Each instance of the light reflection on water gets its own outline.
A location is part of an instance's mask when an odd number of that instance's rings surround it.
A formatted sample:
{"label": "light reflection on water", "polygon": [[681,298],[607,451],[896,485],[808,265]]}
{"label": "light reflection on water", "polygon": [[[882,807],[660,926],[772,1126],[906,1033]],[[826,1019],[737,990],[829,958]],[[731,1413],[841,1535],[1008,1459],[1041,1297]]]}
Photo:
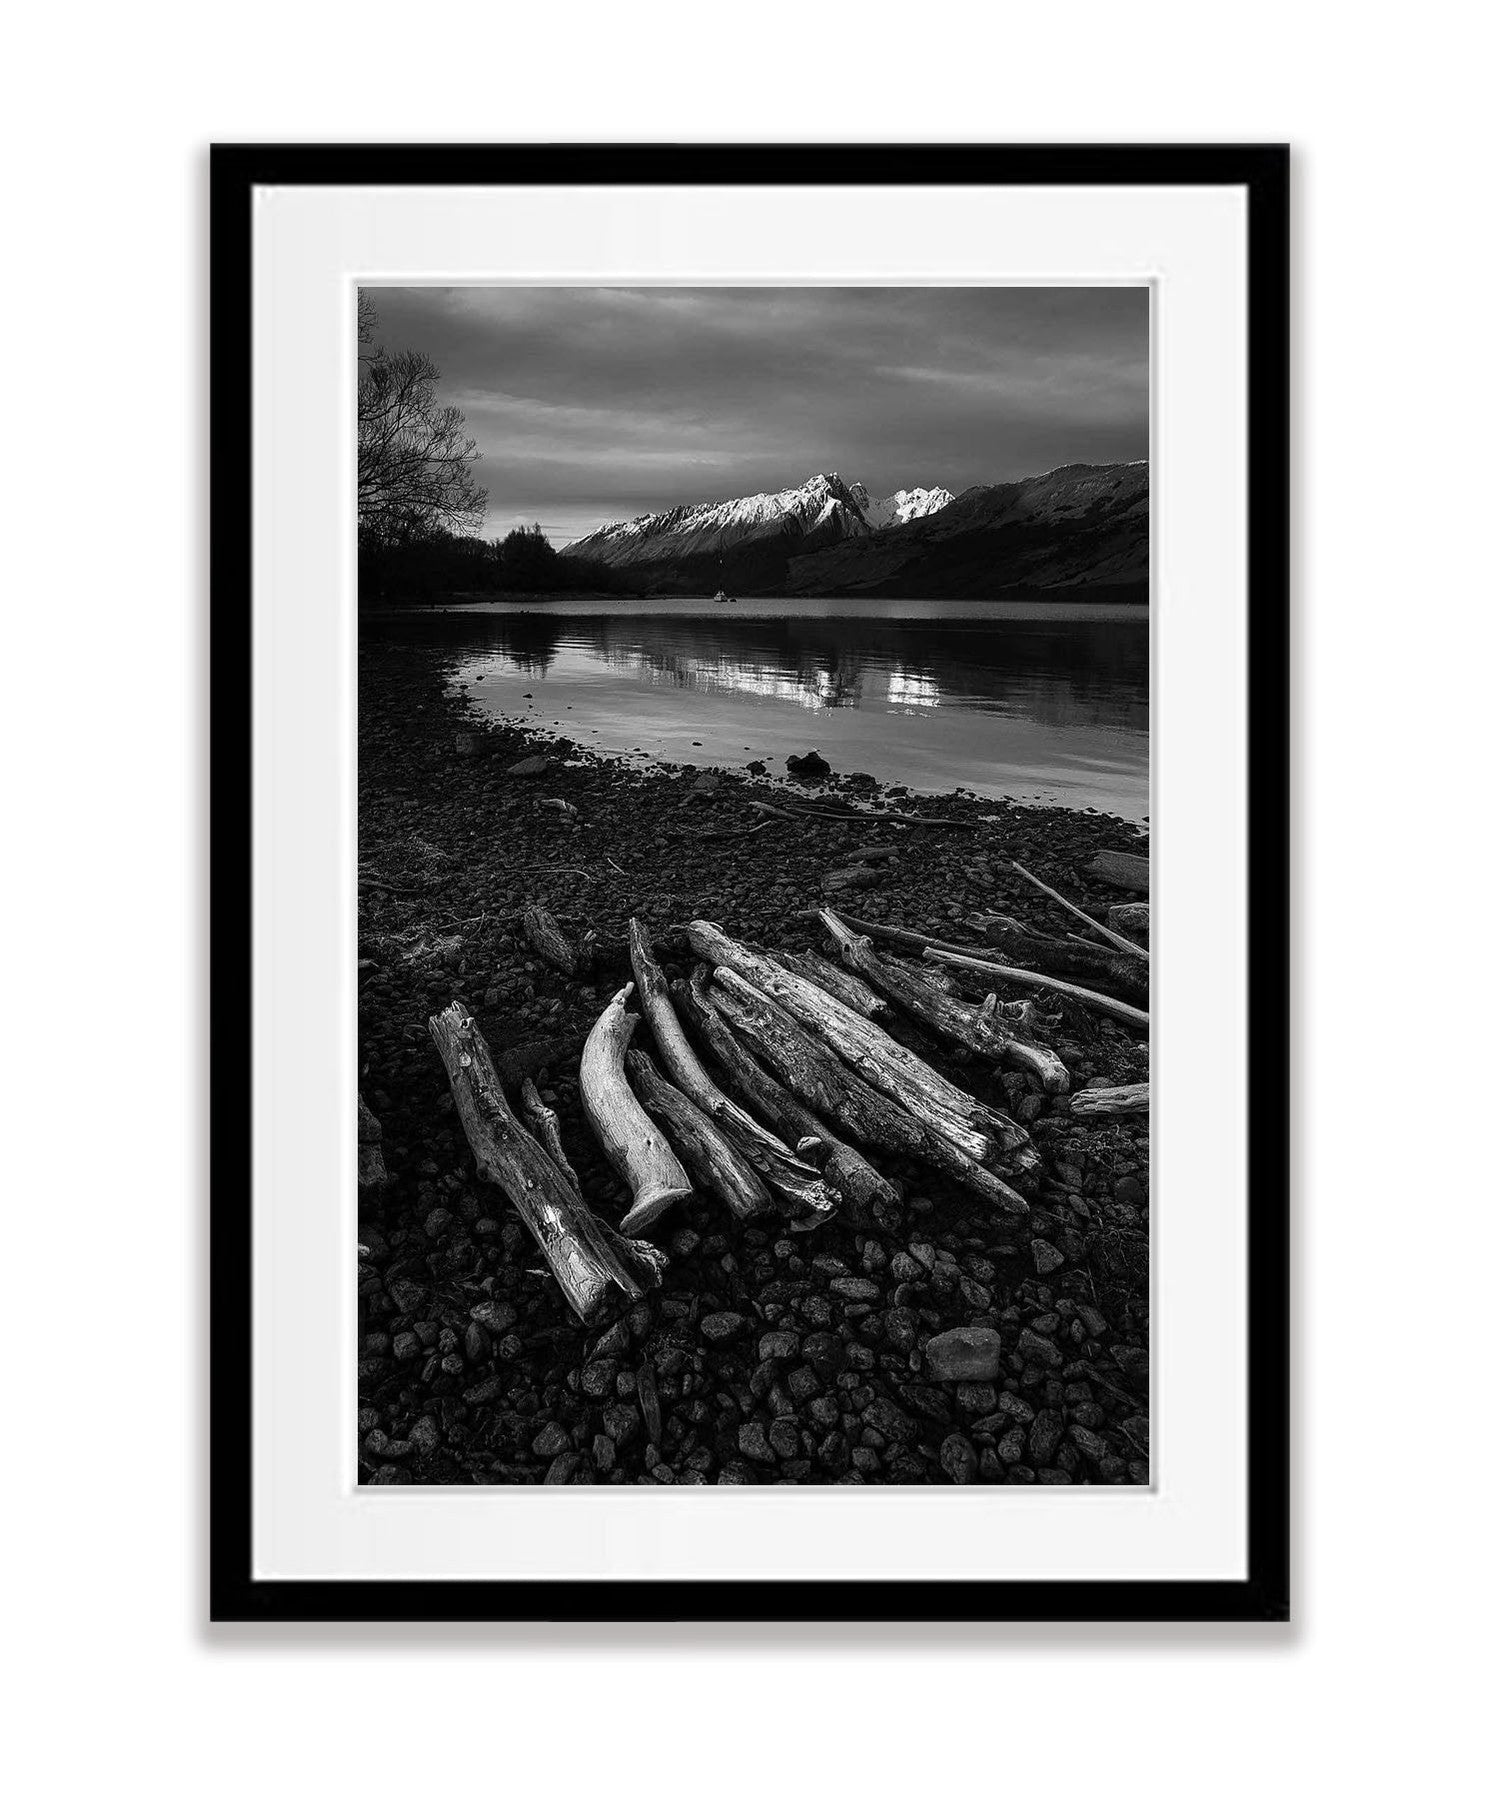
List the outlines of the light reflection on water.
{"label": "light reflection on water", "polygon": [[1140,822],[1148,812],[1148,627],[1145,608],[1013,605],[962,602],[742,600],[732,607],[680,600],[487,605],[400,614],[362,625],[367,634],[451,648],[453,677],[479,706],[497,715],[564,732],[590,749],[705,765],[740,766],[759,757],[780,773],[787,755],[818,748],[838,772],[861,771],[929,793],[967,787],[981,794],[1097,808]]}

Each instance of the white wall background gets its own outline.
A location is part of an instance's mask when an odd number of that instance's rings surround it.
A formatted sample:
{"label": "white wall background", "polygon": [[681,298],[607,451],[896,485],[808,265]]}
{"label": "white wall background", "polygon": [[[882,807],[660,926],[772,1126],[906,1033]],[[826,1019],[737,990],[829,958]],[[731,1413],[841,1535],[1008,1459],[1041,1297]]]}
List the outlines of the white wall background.
{"label": "white wall background", "polygon": [[[9,1754],[26,1793],[138,1784],[158,1793],[570,1787],[649,1789],[1071,1788],[1147,1794],[1437,1790],[1482,1769],[1494,1555],[1493,773],[1495,370],[1491,60],[1477,42],[1478,10],[1441,0],[1417,10],[1261,0],[1252,8],[1078,0],[1064,9],[651,5],[533,9],[262,4],[232,11],[147,3],[28,11],[8,29],[3,459],[7,820],[4,1192],[8,1572]],[[1290,139],[1297,148],[1299,858],[1297,1625],[1284,1631],[994,1629],[957,1632],[618,1630],[209,1632],[202,1621],[202,963],[205,155],[209,139]]]}

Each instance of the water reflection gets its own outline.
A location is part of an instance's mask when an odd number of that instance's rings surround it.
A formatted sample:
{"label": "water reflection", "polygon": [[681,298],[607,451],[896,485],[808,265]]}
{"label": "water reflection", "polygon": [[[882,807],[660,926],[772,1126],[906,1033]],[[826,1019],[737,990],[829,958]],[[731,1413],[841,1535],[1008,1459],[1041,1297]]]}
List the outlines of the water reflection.
{"label": "water reflection", "polygon": [[395,616],[363,627],[369,634],[448,647],[454,672],[482,706],[551,725],[604,750],[644,748],[668,760],[741,764],[751,752],[779,765],[786,754],[817,746],[845,771],[857,768],[928,791],[965,785],[981,792],[1091,804],[1138,819],[1148,811],[1148,629],[1141,609],[1036,608],[909,602],[818,602],[787,617],[784,602],[750,601],[733,608],[625,601],[604,612],[563,605],[530,611],[501,607]]}

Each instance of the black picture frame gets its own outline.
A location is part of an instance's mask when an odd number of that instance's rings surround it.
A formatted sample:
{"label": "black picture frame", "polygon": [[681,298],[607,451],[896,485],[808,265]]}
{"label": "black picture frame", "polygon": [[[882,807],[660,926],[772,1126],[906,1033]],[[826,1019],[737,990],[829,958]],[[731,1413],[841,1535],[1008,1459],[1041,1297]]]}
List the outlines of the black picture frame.
{"label": "black picture frame", "polygon": [[[1289,147],[1250,145],[776,146],[377,146],[217,145],[211,151],[211,1009],[209,1603],[212,1621],[377,1621],[1276,1622],[1290,1618],[1289,1297],[1289,719]],[[251,1562],[252,1182],[245,1114],[251,1079],[251,462],[251,211],[257,186],[582,184],[844,184],[1237,186],[1246,192],[1248,227],[1248,684],[1248,1076],[1249,1138],[1247,1572],[1243,1581],[549,1581],[257,1580]]]}

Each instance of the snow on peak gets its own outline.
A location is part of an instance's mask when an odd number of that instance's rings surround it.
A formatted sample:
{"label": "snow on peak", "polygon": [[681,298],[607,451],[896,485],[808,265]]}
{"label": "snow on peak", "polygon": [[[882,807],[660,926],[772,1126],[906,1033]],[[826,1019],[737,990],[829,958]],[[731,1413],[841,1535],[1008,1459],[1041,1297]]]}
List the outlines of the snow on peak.
{"label": "snow on peak", "polygon": [[880,530],[903,524],[939,511],[953,501],[954,495],[945,488],[916,488],[902,489],[883,499],[864,502],[862,508],[866,520],[873,529]]}

